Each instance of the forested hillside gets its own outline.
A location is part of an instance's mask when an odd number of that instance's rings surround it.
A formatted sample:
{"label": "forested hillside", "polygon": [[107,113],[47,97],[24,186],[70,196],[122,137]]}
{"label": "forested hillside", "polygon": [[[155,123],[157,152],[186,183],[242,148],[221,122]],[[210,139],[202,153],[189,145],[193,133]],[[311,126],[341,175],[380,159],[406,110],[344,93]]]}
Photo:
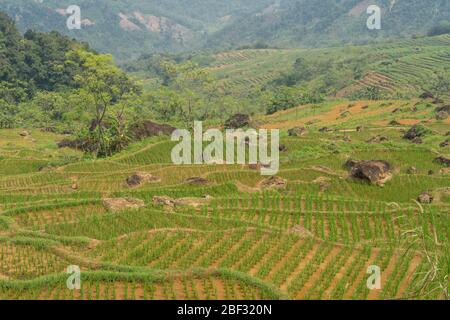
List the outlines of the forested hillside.
{"label": "forested hillside", "polygon": [[[445,0],[433,0],[429,1],[415,0],[375,0],[371,1],[363,0],[288,0],[286,1],[279,1],[277,5],[259,14],[242,18],[218,32],[211,38],[211,45],[215,45],[227,43],[233,46],[240,45],[261,39],[273,45],[286,47],[299,46],[324,46],[362,43],[425,34],[436,25],[447,26],[446,32],[450,32],[448,25],[450,18],[450,2]],[[369,16],[366,11],[370,5],[378,5],[381,9],[381,30],[368,30],[366,22]]]}
{"label": "forested hillside", "polygon": [[[362,0],[235,0],[229,1],[207,0],[172,0],[166,1],[148,0],[101,0],[95,1],[81,0],[76,3],[81,9],[81,30],[70,30],[65,26],[69,14],[64,11],[73,1],[47,0],[43,2],[27,0],[2,0],[0,8],[15,18],[22,33],[31,28],[41,31],[55,30],[90,43],[95,49],[105,52],[112,53],[121,60],[131,60],[144,53],[155,52],[173,52],[190,51],[196,49],[230,49],[242,46],[262,46],[298,47],[327,46],[346,43],[363,43],[425,34],[431,30],[438,32],[449,32],[450,4],[445,0],[376,0],[372,1]],[[380,5],[382,12],[382,30],[367,30],[366,21],[369,16],[366,12],[368,5]]]}
{"label": "forested hillside", "polygon": [[0,12],[0,78],[1,84],[0,99],[10,103],[23,101],[33,97],[38,90],[53,91],[62,90],[76,87],[74,79],[75,74],[80,71],[80,63],[76,61],[67,61],[67,53],[79,50],[85,51],[89,50],[87,46],[76,42],[55,32],[49,33],[41,33],[32,31],[28,31],[22,36],[16,28],[13,20],[4,13]]}
{"label": "forested hillside", "polygon": [[[117,134],[118,128],[124,126],[125,112],[129,112],[130,107],[127,103],[139,92],[139,88],[125,73],[115,66],[110,55],[100,55],[90,50],[87,46],[63,36],[56,32],[44,33],[28,31],[22,36],[16,28],[13,20],[5,14],[0,12],[0,127],[41,127],[48,131],[80,134],[99,143],[100,136],[109,131],[114,138],[109,139],[108,144],[123,143],[116,140],[124,138]],[[109,121],[108,130],[98,124]],[[110,109],[122,110],[122,112],[108,112]],[[90,123],[89,133],[85,132]]]}

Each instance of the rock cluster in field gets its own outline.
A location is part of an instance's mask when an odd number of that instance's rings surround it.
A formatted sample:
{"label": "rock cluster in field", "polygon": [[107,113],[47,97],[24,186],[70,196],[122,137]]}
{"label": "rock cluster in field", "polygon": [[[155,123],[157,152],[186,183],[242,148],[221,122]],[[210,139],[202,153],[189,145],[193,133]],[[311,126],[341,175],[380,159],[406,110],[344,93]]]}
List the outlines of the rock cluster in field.
{"label": "rock cluster in field", "polygon": [[445,156],[441,156],[434,159],[435,162],[445,166],[450,167],[450,158],[444,157]]}
{"label": "rock cluster in field", "polygon": [[201,198],[192,197],[188,197],[176,199],[166,196],[162,195],[164,196],[154,196],[153,199],[153,204],[159,206],[164,206],[170,208],[174,208],[177,206],[191,206],[195,208],[205,205],[209,204],[211,202],[212,198],[211,196],[207,195],[205,197]]}
{"label": "rock cluster in field", "polygon": [[186,183],[193,185],[204,185],[208,184],[208,180],[204,178],[200,177],[191,177],[187,179],[186,178]]}
{"label": "rock cluster in field", "polygon": [[392,178],[392,172],[391,165],[387,161],[381,160],[366,160],[362,161],[352,160],[348,160],[345,165],[350,171],[350,175],[354,178],[369,181],[370,183],[382,186],[389,180]]}
{"label": "rock cluster in field", "polygon": [[272,176],[266,179],[265,179],[259,183],[259,186],[261,190],[271,190],[269,189],[276,190],[285,189],[287,185],[287,180],[276,176]]}
{"label": "rock cluster in field", "polygon": [[130,131],[134,139],[139,140],[149,137],[163,135],[171,135],[176,128],[166,124],[158,124],[148,120],[143,120],[135,123],[130,127]]}
{"label": "rock cluster in field", "polygon": [[380,135],[376,135],[378,136],[375,136],[366,141],[368,143],[380,143],[388,141],[388,138],[385,137]]}
{"label": "rock cluster in field", "polygon": [[154,183],[162,181],[157,177],[150,173],[142,172],[138,172],[126,178],[126,182],[129,187],[136,187],[145,183]]}
{"label": "rock cluster in field", "polygon": [[420,195],[419,196],[417,200],[421,203],[428,204],[432,203],[434,199],[433,195],[432,195],[429,193],[425,192]]}
{"label": "rock cluster in field", "polygon": [[308,131],[305,127],[295,127],[288,130],[288,135],[292,137],[300,137],[305,135],[309,132]]}
{"label": "rock cluster in field", "polygon": [[134,209],[138,209],[146,206],[144,201],[140,199],[130,198],[106,198],[102,200],[104,205],[109,211],[116,212],[126,210]]}
{"label": "rock cluster in field", "polygon": [[236,114],[231,117],[225,121],[224,126],[227,129],[236,129],[243,128],[249,125],[250,125],[250,119],[249,115],[243,114]]}

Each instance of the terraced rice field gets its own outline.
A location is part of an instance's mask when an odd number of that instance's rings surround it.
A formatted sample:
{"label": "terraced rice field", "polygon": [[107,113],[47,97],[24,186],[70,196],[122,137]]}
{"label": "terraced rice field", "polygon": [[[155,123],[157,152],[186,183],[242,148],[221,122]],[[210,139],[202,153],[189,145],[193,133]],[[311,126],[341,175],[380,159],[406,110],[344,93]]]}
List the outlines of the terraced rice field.
{"label": "terraced rice field", "polygon": [[[262,190],[258,184],[265,178],[247,166],[207,165],[175,166],[170,161],[171,142],[164,137],[153,138],[113,157],[103,160],[89,160],[74,152],[69,162],[55,165],[68,150],[57,150],[54,143],[59,137],[39,130],[31,131],[32,141],[19,136],[20,130],[0,130],[0,299],[193,299],[443,299],[443,292],[438,290],[417,294],[418,286],[430,266],[419,243],[410,244],[405,233],[411,226],[418,227],[446,248],[450,239],[450,176],[443,166],[432,161],[438,153],[449,155],[437,147],[448,127],[436,119],[426,124],[435,132],[424,140],[424,145],[415,145],[400,139],[406,126],[392,128],[377,124],[377,117],[385,118],[395,107],[406,108],[413,102],[398,101],[378,102],[363,101],[351,102],[326,102],[319,108],[329,111],[310,115],[311,120],[319,116],[304,137],[288,137],[284,131],[292,125],[304,123],[311,111],[302,107],[259,119],[264,123],[282,128],[281,142],[289,150],[281,153],[279,177],[287,181],[284,190]],[[382,187],[351,179],[342,165],[349,157],[360,159],[385,159],[394,165],[394,178]],[[142,200],[145,207],[111,212],[104,204],[106,198],[132,198]],[[208,199],[206,203],[165,206],[153,203],[155,195],[175,198]],[[158,182],[143,184],[131,189],[124,180],[135,172],[148,172],[159,178]],[[81,290],[68,290],[66,269],[71,264],[81,268]],[[373,265],[379,266],[381,273],[381,289],[369,290],[367,268]],[[426,190],[438,193],[433,204],[419,206],[413,200]],[[338,123],[330,116],[349,105],[352,114]],[[378,134],[387,135],[389,142],[368,145],[365,140]],[[189,177],[202,177],[208,181],[203,185],[193,185],[186,182]],[[366,129],[360,133],[352,128],[360,121],[359,112],[364,116]],[[333,132],[321,133],[317,130],[323,125],[335,126]],[[418,169],[413,176],[405,172],[412,165]],[[325,179],[330,184],[324,190],[319,183]],[[405,113],[406,118],[417,117],[411,113]],[[344,134],[350,137],[350,141],[341,139]]]}
{"label": "terraced rice field", "polygon": [[362,79],[345,78],[347,85],[341,88],[337,88],[336,97],[345,98],[362,89],[369,87],[378,87],[382,93],[392,98],[417,96],[417,92],[425,91],[424,85],[429,84],[435,79],[438,73],[448,69],[450,61],[450,35],[441,36],[398,41],[394,43],[355,47],[318,49],[280,49],[246,50],[232,51],[218,54],[213,57],[214,61],[210,69],[218,79],[219,86],[225,93],[240,94],[259,89],[277,78],[291,69],[296,59],[302,58],[314,66],[318,59],[345,64],[345,59],[357,59],[365,56]]}

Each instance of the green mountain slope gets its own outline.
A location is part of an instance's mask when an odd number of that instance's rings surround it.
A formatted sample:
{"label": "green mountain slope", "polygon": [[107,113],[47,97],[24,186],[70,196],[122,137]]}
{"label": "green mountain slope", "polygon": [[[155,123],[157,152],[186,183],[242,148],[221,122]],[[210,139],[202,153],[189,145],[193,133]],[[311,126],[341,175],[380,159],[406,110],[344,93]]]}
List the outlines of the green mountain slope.
{"label": "green mountain slope", "polygon": [[[210,0],[170,0],[166,1],[150,0],[117,0],[113,1],[101,0],[95,1],[81,0],[76,3],[81,8],[82,30],[67,30],[66,25],[67,16],[64,11],[72,2],[68,0],[59,1],[49,0],[43,2],[24,0],[1,0],[0,9],[15,17],[21,31],[31,28],[43,31],[56,30],[73,37],[90,43],[95,49],[105,52],[112,52],[120,60],[131,60],[143,53],[168,51],[175,52],[204,48],[229,48],[263,41],[271,45],[287,47],[300,46],[320,46],[347,43],[357,43],[426,33],[432,27],[450,22],[450,3],[445,0],[422,1],[418,0],[378,0],[369,2],[365,0],[255,0],[251,1],[239,0],[226,1]],[[382,9],[382,30],[371,31],[366,28],[367,7],[372,4],[378,4]]]}
{"label": "green mountain slope", "polygon": [[[418,0],[344,0],[340,1],[330,0],[290,0],[288,1],[281,1],[270,9],[255,15],[246,17],[216,33],[211,41],[211,45],[225,43],[234,46],[251,42],[257,39],[263,39],[270,44],[289,47],[296,46],[314,46],[333,45],[345,43],[362,43],[375,40],[393,38],[425,33],[435,25],[444,24],[450,22],[450,3],[445,0],[422,1]],[[370,5],[378,5],[381,9],[381,30],[369,30],[366,23],[369,16],[366,11]]]}
{"label": "green mountain slope", "polygon": [[[393,41],[368,45],[307,49],[250,49],[225,51],[209,55],[195,55],[191,58],[205,67],[215,77],[218,90],[225,95],[244,96],[254,92],[261,92],[270,87],[276,87],[281,85],[305,87],[326,96],[335,96],[339,98],[375,98],[369,95],[371,90],[375,90],[381,98],[405,98],[416,97],[426,91],[433,91],[440,78],[450,79],[450,34],[405,40]],[[155,78],[154,70],[159,63],[158,59],[152,56],[145,57],[127,65],[127,69],[132,72],[139,70],[138,76],[142,77],[152,84]]]}

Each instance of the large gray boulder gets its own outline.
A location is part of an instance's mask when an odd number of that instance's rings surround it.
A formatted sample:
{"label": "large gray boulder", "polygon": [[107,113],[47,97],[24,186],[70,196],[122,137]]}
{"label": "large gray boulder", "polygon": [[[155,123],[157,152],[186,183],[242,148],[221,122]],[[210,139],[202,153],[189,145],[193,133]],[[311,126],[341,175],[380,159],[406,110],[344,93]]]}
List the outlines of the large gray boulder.
{"label": "large gray boulder", "polygon": [[361,161],[353,160],[348,160],[345,165],[350,172],[350,175],[354,178],[367,181],[373,184],[379,185],[383,185],[392,178],[392,170],[391,166],[387,161],[381,160],[365,160]]}

